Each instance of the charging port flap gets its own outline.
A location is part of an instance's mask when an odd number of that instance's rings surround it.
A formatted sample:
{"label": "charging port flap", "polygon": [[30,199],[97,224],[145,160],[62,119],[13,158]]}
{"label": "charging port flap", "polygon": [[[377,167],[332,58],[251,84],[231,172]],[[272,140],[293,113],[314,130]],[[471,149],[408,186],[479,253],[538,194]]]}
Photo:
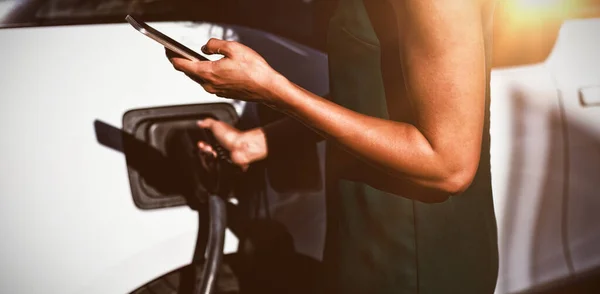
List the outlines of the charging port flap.
{"label": "charging port flap", "polygon": [[212,103],[137,109],[127,111],[123,116],[123,147],[126,158],[128,172],[132,195],[135,205],[141,209],[153,209],[188,205],[195,208],[199,199],[205,198],[209,195],[197,195],[203,191],[200,183],[196,183],[189,170],[189,165],[183,164],[181,160],[195,160],[184,157],[190,152],[182,152],[183,148],[193,148],[193,146],[180,146],[186,140],[181,140],[180,136],[192,133],[203,133],[196,124],[198,120],[209,117],[220,120],[232,125],[237,125],[238,116],[233,106],[227,103]]}

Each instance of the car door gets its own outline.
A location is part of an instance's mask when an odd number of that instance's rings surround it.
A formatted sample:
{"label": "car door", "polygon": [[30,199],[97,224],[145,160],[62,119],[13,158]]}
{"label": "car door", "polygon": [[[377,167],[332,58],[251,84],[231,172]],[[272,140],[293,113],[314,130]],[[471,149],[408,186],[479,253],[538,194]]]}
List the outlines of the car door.
{"label": "car door", "polygon": [[600,233],[597,228],[600,223],[600,193],[598,187],[600,180],[600,60],[597,55],[600,50],[600,18],[569,20],[562,27],[557,44],[548,62],[557,84],[562,101],[566,139],[565,143],[568,151],[567,174],[565,192],[566,199],[563,214],[563,225],[566,231],[565,241],[568,248],[568,260],[572,273],[580,274],[600,267]]}
{"label": "car door", "polygon": [[562,204],[563,177],[565,149],[561,146],[563,134],[559,120],[559,102],[555,85],[548,68],[543,64],[535,64],[509,68],[495,69],[492,75],[491,132],[492,142],[491,147],[492,183],[498,231],[500,265],[496,293],[512,293],[525,290],[548,281],[567,275],[568,271],[563,256],[560,228],[560,216]]}
{"label": "car door", "polygon": [[[110,133],[126,132],[123,116],[136,110],[181,107],[186,111],[218,117],[223,110],[208,110],[213,103],[229,103],[234,110],[235,116],[252,116],[252,108],[247,104],[216,97],[203,91],[201,87],[174,70],[165,57],[163,49],[124,23],[114,24],[101,23],[94,25],[50,26],[0,29],[0,40],[12,40],[0,49],[1,62],[6,70],[0,72],[0,93],[3,98],[0,110],[0,130],[11,142],[0,146],[2,164],[0,184],[2,221],[1,229],[7,242],[0,256],[2,272],[11,272],[11,279],[2,281],[0,288],[5,293],[126,293],[172,270],[188,264],[193,254],[198,225],[197,215],[180,199],[147,205],[134,197],[126,156],[118,148],[120,137]],[[246,27],[205,22],[173,21],[150,24],[191,48],[198,48],[211,37],[240,41],[264,55],[268,62],[295,82],[321,96],[328,92],[327,58],[324,53],[281,36]],[[320,237],[323,229],[312,229],[297,225],[290,228],[292,235],[308,237],[295,239],[297,250],[317,258],[321,250],[306,239]],[[280,197],[274,194],[283,210],[290,199],[307,200],[300,209],[287,209],[285,215],[300,215],[312,211],[318,215],[320,210],[311,208],[323,198]],[[237,239],[230,231],[226,238],[225,252],[237,251]],[[319,223],[322,218],[318,216],[304,223],[308,226]],[[153,194],[151,200],[162,199]]]}

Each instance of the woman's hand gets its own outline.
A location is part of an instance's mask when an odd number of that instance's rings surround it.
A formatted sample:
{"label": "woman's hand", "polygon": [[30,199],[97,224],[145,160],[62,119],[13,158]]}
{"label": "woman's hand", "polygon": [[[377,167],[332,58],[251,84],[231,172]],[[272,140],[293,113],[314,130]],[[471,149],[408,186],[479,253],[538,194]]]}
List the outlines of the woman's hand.
{"label": "woman's hand", "polygon": [[221,97],[249,101],[262,102],[269,105],[274,104],[274,85],[283,77],[270,67],[266,61],[257,53],[248,47],[237,42],[220,40],[212,38],[201,49],[206,54],[221,54],[225,56],[221,59],[216,61],[193,61],[180,57],[173,57],[169,58],[175,69],[184,73],[197,82],[208,92]]}
{"label": "woman's hand", "polygon": [[[243,132],[224,122],[215,120],[209,118],[198,122],[198,126],[209,130],[212,132],[216,140],[226,149],[230,151],[231,160],[245,171],[251,163],[265,159],[268,153],[265,135],[262,129],[258,128]],[[204,152],[216,156],[215,152],[210,145],[205,142],[200,141],[198,144],[199,149]]]}

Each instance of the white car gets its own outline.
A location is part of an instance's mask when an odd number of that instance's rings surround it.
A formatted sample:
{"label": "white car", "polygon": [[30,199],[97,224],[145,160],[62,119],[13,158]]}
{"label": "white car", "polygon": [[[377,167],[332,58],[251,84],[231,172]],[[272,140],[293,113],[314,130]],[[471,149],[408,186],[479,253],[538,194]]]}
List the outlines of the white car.
{"label": "white car", "polygon": [[[49,0],[45,1],[0,1],[0,65],[0,135],[0,229],[4,246],[0,249],[1,293],[175,293],[173,275],[192,261],[199,227],[198,215],[181,196],[166,195],[140,179],[140,174],[127,156],[127,134],[157,148],[161,126],[139,126],[140,117],[156,119],[156,113],[168,113],[176,121],[211,115],[235,121],[239,116],[256,124],[255,105],[215,97],[175,70],[164,56],[164,48],[138,33],[122,19],[130,11],[146,16],[152,26],[192,48],[199,48],[211,37],[239,40],[261,53],[273,67],[312,92],[322,95],[328,93],[327,55],[301,42],[310,21],[276,16],[266,25],[250,21],[237,23],[235,18],[204,21],[181,9],[183,4],[201,8],[203,4],[162,1],[131,2],[106,0],[87,2]],[[500,268],[496,293],[512,293],[532,289],[600,268],[600,118],[600,18],[589,17],[564,21],[548,57],[532,64],[520,64],[494,69],[492,79],[492,177],[499,234]],[[325,220],[322,190],[277,192],[269,184],[266,190],[270,218],[284,225],[293,239],[293,249],[309,261],[293,274],[308,275],[321,256]],[[317,1],[289,1],[293,10],[310,16]],[[238,251],[238,236],[228,230],[224,252],[231,254]],[[207,4],[206,10],[224,7]],[[258,31],[242,23],[264,28]],[[239,1],[246,5],[252,7],[253,1]],[[255,1],[275,5],[276,1]],[[317,155],[322,159],[322,144]],[[284,5],[270,12],[282,11]]]}

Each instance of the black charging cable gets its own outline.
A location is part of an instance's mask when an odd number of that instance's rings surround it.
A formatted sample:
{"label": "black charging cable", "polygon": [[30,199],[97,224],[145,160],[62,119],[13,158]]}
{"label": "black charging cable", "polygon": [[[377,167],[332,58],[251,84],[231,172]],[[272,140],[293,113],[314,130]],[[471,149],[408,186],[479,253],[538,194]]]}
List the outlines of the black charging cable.
{"label": "black charging cable", "polygon": [[[191,174],[191,179],[195,185],[194,196],[200,205],[208,205],[208,236],[204,253],[204,265],[202,271],[196,273],[193,294],[211,294],[216,287],[219,269],[222,263],[225,233],[227,224],[226,201],[231,195],[237,178],[242,170],[231,161],[229,152],[219,144],[210,131],[202,129],[185,130],[180,136],[184,154],[181,158],[188,158],[181,161],[187,168]],[[202,140],[210,144],[216,153],[216,157],[205,154],[197,147],[198,140]],[[201,245],[202,236],[198,236],[197,247]],[[203,258],[194,258],[193,263],[198,262]],[[199,209],[198,214],[206,212]],[[205,225],[199,222],[199,226]],[[199,229],[199,235],[203,231]]]}

